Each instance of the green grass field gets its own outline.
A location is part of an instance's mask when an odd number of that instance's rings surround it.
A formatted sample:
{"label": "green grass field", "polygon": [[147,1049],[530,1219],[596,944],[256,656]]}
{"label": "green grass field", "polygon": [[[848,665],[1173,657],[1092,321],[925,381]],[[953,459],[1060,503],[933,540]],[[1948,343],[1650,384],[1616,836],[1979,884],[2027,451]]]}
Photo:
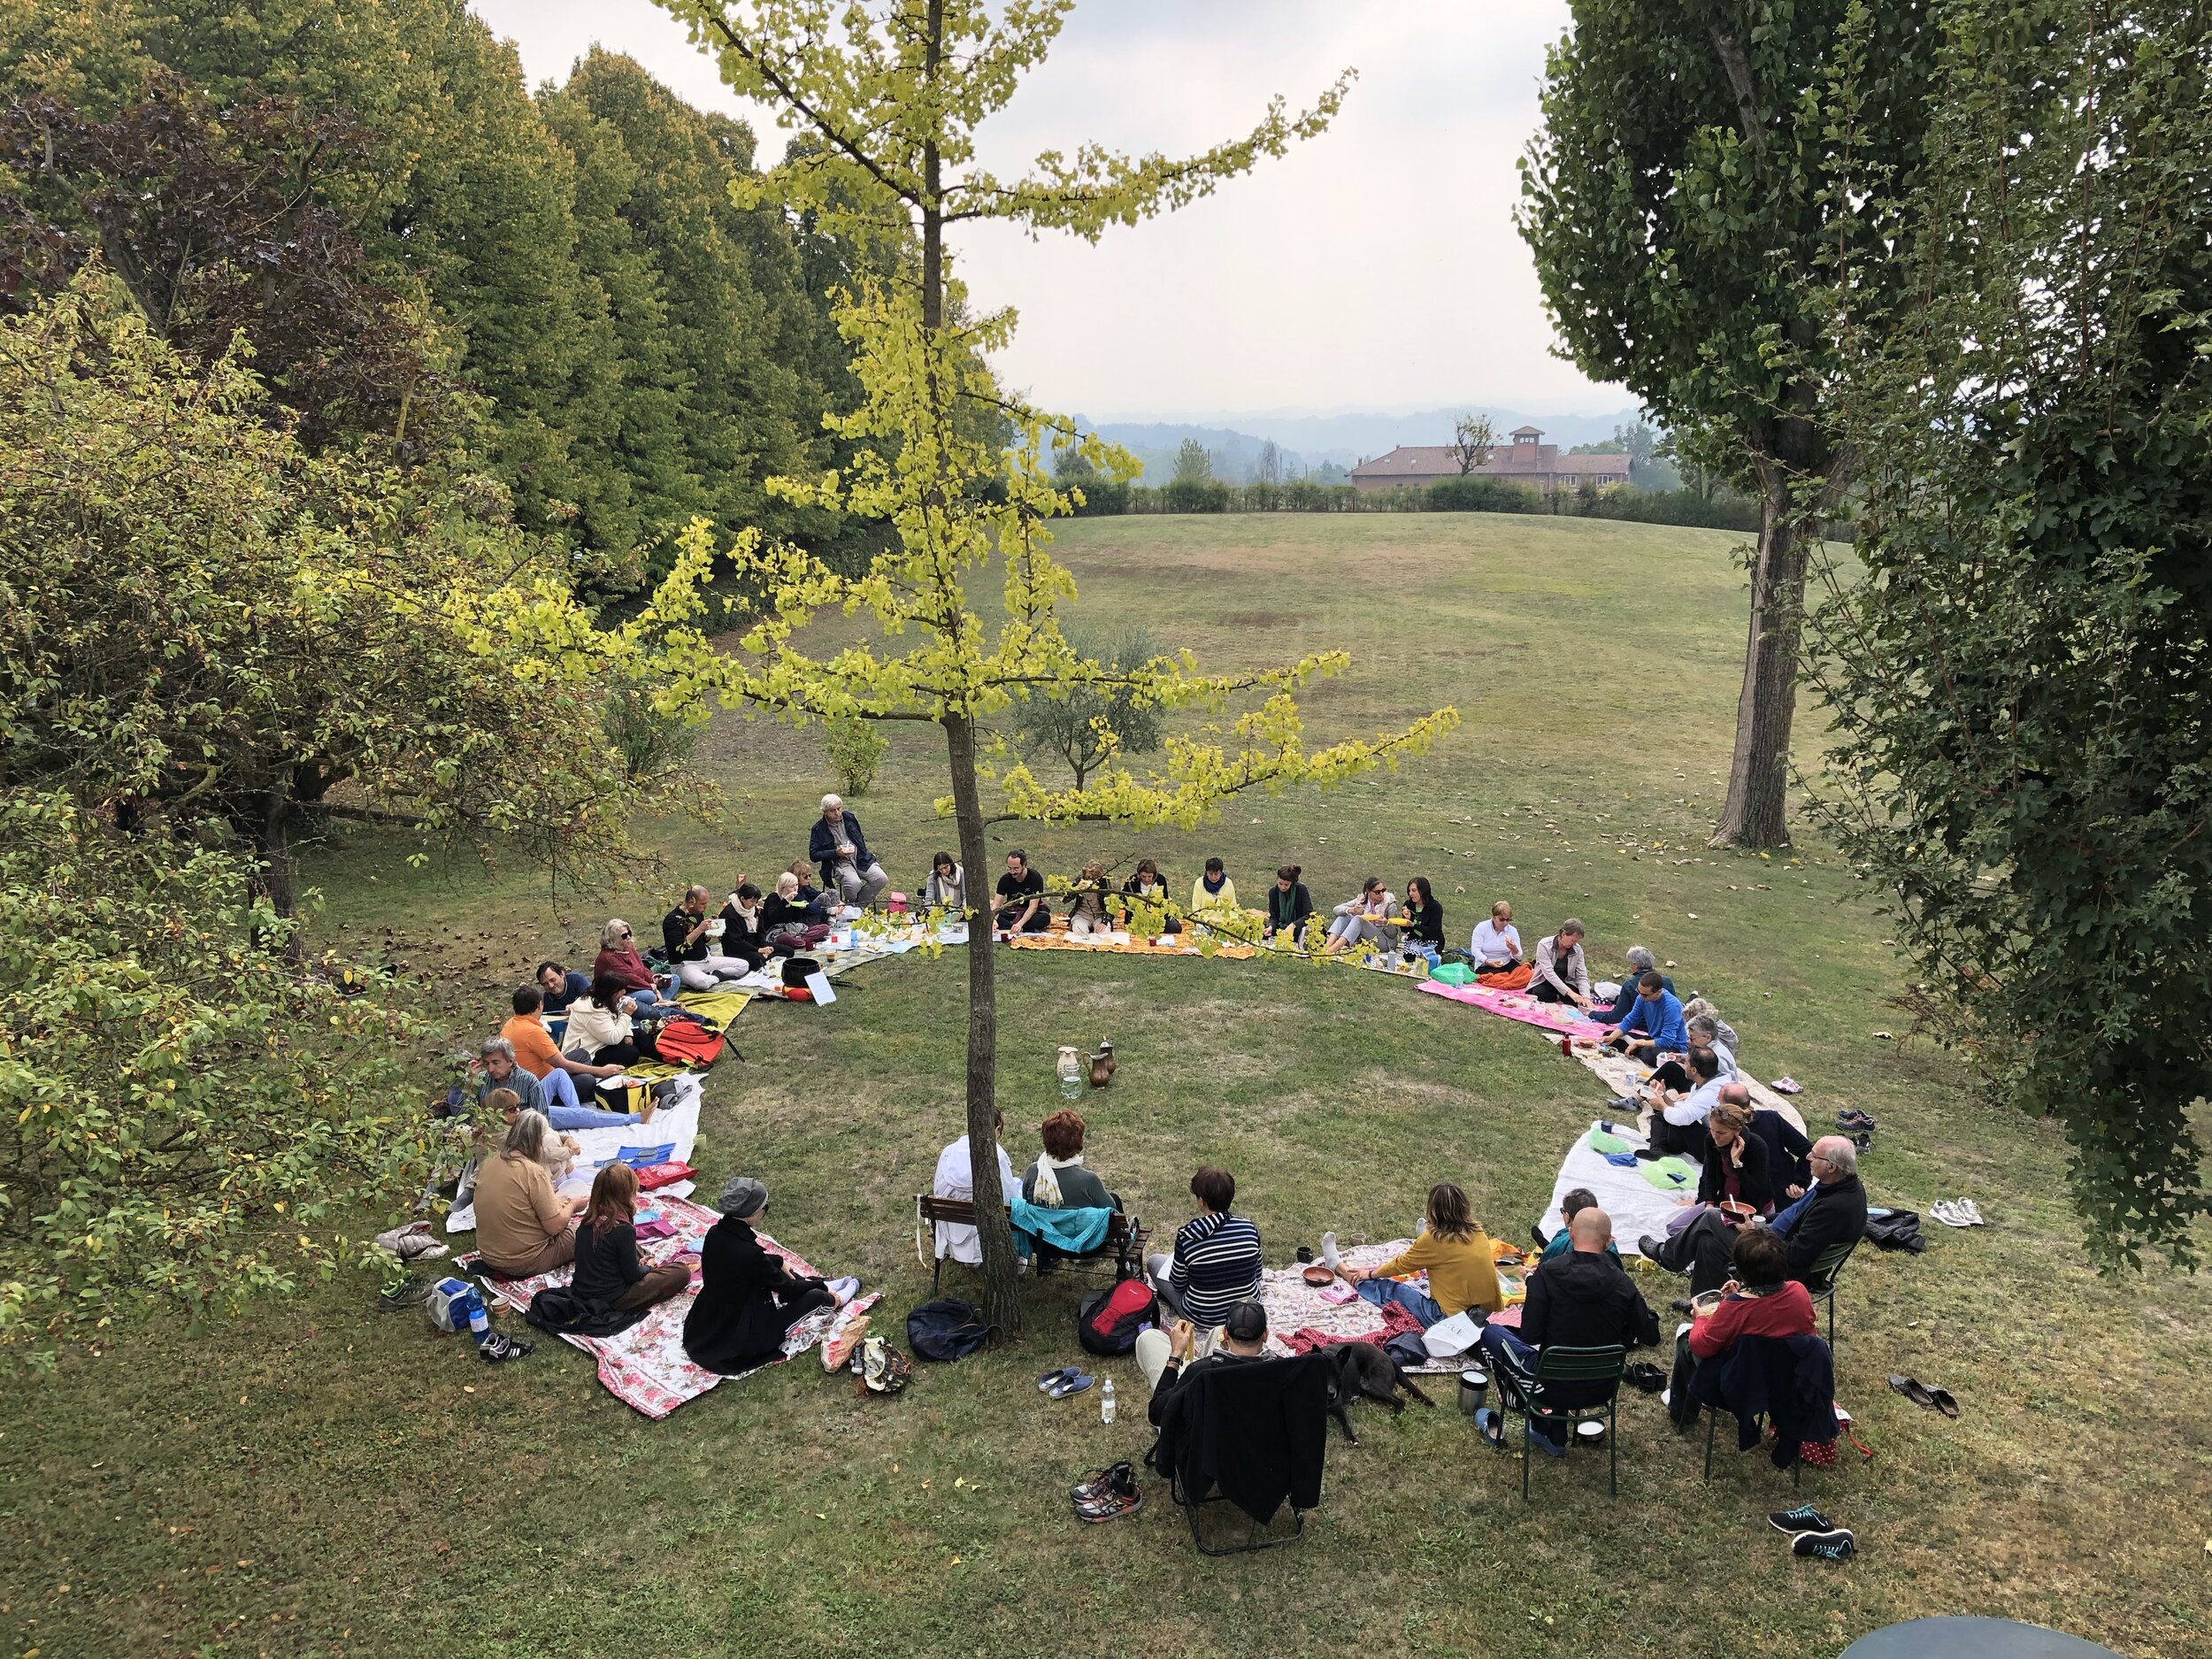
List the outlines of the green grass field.
{"label": "green grass field", "polygon": [[[1579,913],[1601,968],[1647,942],[1743,1032],[1747,1064],[1804,1080],[1809,1122],[1856,1105],[1884,1125],[1864,1167],[1876,1202],[1972,1194],[1992,1225],[1932,1237],[1923,1257],[1860,1253],[1842,1286],[1838,1386],[1876,1457],[1807,1477],[1803,1494],[1857,1530],[1863,1555],[1842,1568],[1794,1561],[1763,1516],[1793,1499],[1763,1457],[1721,1454],[1711,1486],[1652,1399],[1624,1402],[1620,1498],[1608,1499],[1602,1456],[1540,1464],[1533,1505],[1454,1409],[1359,1414],[1360,1446],[1332,1441],[1324,1505],[1300,1546],[1256,1557],[1202,1562],[1156,1482],[1139,1517],[1100,1529],[1073,1524],[1067,1484],[1145,1445],[1140,1385],[1121,1363],[1122,1420],[1102,1426],[1094,1396],[1044,1403],[1034,1374],[1073,1356],[1074,1275],[1031,1287],[1020,1340],[865,1402],[806,1357],[647,1424],[598,1387],[587,1358],[556,1343],[496,1371],[348,1279],[196,1337],[139,1330],[15,1388],[0,1440],[0,1654],[51,1655],[1052,1655],[1059,1652],[1826,1656],[1886,1621],[1964,1610],[2052,1623],[2144,1659],[2212,1652],[2212,1286],[2169,1275],[2106,1283],[2084,1261],[2054,1129],[1980,1103],[1941,1054],[1884,1040],[1903,970],[1864,891],[1816,840],[1768,859],[1703,848],[1728,758],[1747,604],[1728,534],[1560,518],[1409,516],[1084,520],[1061,538],[1088,618],[1137,621],[1220,667],[1347,646],[1356,667],[1307,700],[1316,737],[1371,730],[1452,702],[1466,724],[1427,759],[1333,795],[1253,799],[1195,834],[997,831],[1050,871],[1150,850],[1181,884],[1218,852],[1249,899],[1287,857],[1328,905],[1367,873],[1431,875],[1460,936],[1497,895],[1513,899],[1526,938]],[[1402,1233],[1432,1180],[1459,1179],[1494,1234],[1521,1239],[1601,1093],[1527,1031],[1350,971],[1004,955],[1001,1091],[1017,1167],[1033,1156],[1056,1044],[1112,1038],[1123,1061],[1115,1086],[1087,1102],[1092,1159],[1148,1223],[1177,1225],[1194,1164],[1227,1164],[1275,1262],[1330,1226],[1349,1239]],[[773,1232],[828,1269],[862,1273],[898,1324],[928,1284],[913,1250],[910,1198],[959,1125],[964,976],[951,954],[858,970],[831,1011],[757,1004],[709,1082],[700,1156],[709,1191],[741,1170],[769,1182]],[[314,859],[326,939],[431,972],[455,1037],[476,1035],[541,951],[587,959],[604,909],[555,905],[527,876],[403,863],[402,846],[365,833]],[[799,853],[826,775],[816,733],[720,718],[702,750],[741,820],[729,832],[667,831],[672,879],[770,872]],[[883,782],[855,807],[898,884],[912,887],[950,834],[929,806],[946,781],[934,728],[895,729]],[[1918,1410],[1884,1386],[1892,1371],[1950,1387],[1964,1409],[1956,1423]],[[670,901],[640,892],[612,909],[649,926]]]}

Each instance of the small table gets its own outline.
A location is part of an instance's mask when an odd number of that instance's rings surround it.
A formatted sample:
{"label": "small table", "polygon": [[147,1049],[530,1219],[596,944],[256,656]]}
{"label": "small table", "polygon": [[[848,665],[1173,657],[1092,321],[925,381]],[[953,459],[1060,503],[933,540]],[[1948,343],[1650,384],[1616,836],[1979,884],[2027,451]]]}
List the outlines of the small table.
{"label": "small table", "polygon": [[2002,1619],[1972,1617],[1938,1617],[1893,1624],[1863,1636],[1845,1650],[1839,1659],[2119,1659],[2111,1650],[2079,1638],[2045,1628]]}

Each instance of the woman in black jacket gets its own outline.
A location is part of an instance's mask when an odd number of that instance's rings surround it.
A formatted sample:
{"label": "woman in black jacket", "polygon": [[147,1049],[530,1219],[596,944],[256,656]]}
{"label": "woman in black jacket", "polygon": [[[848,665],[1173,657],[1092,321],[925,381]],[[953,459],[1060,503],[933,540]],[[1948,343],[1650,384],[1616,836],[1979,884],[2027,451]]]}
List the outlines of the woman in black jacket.
{"label": "woman in black jacket", "polygon": [[1293,948],[1303,949],[1305,926],[1314,910],[1309,891],[1301,880],[1302,866],[1286,864],[1278,870],[1276,881],[1267,894],[1267,916],[1262,939],[1272,941],[1279,933],[1287,933]]}
{"label": "woman in black jacket", "polygon": [[596,1314],[637,1314],[681,1292],[689,1283],[689,1265],[680,1260],[648,1269],[640,1258],[634,1219],[638,1191],[634,1170],[617,1160],[601,1170],[595,1179],[588,1203],[576,1232],[572,1294]]}
{"label": "woman in black jacket", "polygon": [[1712,1147],[1712,1155],[1705,1160],[1696,1196],[1699,1202],[1714,1206],[1732,1198],[1748,1204],[1755,1213],[1769,1214],[1774,1210],[1774,1194],[1767,1142],[1750,1131],[1751,1115],[1749,1109],[1724,1102],[1712,1108],[1704,1125]]}
{"label": "woman in black jacket", "polygon": [[726,926],[720,944],[724,955],[744,960],[754,972],[759,970],[772,954],[767,941],[767,915],[760,888],[741,878],[740,883],[718,915]]}
{"label": "woman in black jacket", "polygon": [[761,1182],[740,1176],[728,1183],[718,1203],[723,1217],[708,1231],[701,1248],[702,1284],[684,1326],[684,1349],[702,1369],[726,1374],[740,1373],[777,1357],[791,1325],[809,1314],[849,1299],[849,1292],[841,1297],[821,1279],[792,1275],[782,1260],[763,1248],[752,1225],[764,1211],[767,1194]]}
{"label": "woman in black jacket", "polygon": [[1429,879],[1418,875],[1408,879],[1406,890],[1406,907],[1409,922],[1406,941],[1407,949],[1425,956],[1432,969],[1439,964],[1444,943],[1444,909],[1435,898]]}

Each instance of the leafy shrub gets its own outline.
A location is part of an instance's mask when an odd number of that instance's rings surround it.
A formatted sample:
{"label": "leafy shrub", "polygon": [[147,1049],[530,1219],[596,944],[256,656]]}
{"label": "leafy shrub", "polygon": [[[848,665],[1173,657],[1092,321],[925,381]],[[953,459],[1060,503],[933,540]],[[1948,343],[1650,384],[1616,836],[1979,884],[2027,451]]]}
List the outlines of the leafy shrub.
{"label": "leafy shrub", "polygon": [[232,856],[156,834],[127,835],[54,795],[14,790],[0,795],[0,1343],[36,1360],[129,1314],[169,1309],[198,1318],[293,1291],[306,1275],[326,1275],[349,1253],[344,1228],[366,1205],[417,1193],[429,1163],[432,1121],[403,1087],[401,1049],[417,1026],[371,983],[299,966],[284,955],[293,925],[249,896],[249,872]]}
{"label": "leafy shrub", "polygon": [[826,721],[824,751],[845,795],[863,797],[872,784],[888,745],[873,723],[856,717],[833,717]]}

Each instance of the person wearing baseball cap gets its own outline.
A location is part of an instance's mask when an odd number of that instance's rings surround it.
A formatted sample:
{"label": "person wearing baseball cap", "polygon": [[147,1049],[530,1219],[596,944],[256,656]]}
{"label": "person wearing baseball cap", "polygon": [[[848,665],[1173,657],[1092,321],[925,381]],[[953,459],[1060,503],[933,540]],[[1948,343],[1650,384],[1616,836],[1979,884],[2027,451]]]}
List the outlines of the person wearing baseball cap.
{"label": "person wearing baseball cap", "polygon": [[1215,1333],[1216,1339],[1209,1351],[1194,1359],[1191,1355],[1197,1341],[1195,1328],[1187,1319],[1172,1319],[1165,1333],[1156,1328],[1140,1333],[1134,1354],[1141,1371],[1154,1385],[1147,1417],[1156,1427],[1163,1422],[1163,1409],[1170,1395],[1189,1378],[1210,1367],[1240,1363],[1263,1358],[1269,1325],[1264,1307],[1255,1300],[1237,1302]]}

